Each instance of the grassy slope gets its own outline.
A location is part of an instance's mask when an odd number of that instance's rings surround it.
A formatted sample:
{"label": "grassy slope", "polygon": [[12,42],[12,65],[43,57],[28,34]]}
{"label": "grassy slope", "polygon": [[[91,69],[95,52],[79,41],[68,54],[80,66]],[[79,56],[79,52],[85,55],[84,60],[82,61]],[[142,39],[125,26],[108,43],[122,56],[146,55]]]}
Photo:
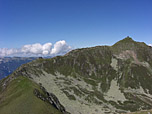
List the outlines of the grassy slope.
{"label": "grassy slope", "polygon": [[47,103],[43,101],[36,97],[33,93],[34,88],[36,88],[40,90],[42,92],[37,84],[36,84],[27,78],[25,77],[20,76],[15,79],[16,80],[11,81],[4,92],[0,92],[0,114],[60,114],[60,112],[54,108],[54,107]]}

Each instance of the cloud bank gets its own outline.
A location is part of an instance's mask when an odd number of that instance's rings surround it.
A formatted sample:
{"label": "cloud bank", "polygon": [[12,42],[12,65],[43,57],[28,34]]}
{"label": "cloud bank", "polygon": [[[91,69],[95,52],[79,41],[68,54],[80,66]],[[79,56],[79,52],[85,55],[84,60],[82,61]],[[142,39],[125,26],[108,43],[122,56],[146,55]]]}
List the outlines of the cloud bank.
{"label": "cloud bank", "polygon": [[0,48],[0,55],[1,57],[10,56],[52,56],[61,55],[66,53],[70,51],[71,49],[72,51],[72,47],[67,44],[66,41],[62,40],[61,41],[57,41],[53,46],[52,43],[46,43],[42,45],[43,44],[38,43],[25,45],[18,49],[12,48],[13,49],[4,48]]}

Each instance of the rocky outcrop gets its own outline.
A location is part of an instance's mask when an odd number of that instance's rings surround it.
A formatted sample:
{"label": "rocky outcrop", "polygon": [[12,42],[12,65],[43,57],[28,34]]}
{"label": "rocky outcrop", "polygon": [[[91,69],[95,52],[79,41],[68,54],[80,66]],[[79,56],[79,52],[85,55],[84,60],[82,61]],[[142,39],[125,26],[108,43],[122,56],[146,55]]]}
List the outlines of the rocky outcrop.
{"label": "rocky outcrop", "polygon": [[40,85],[41,90],[45,93],[43,95],[38,89],[34,89],[34,94],[39,98],[45,102],[47,102],[52,105],[58,110],[62,112],[64,114],[70,114],[70,113],[66,111],[64,107],[59,101],[57,97],[52,93],[47,92],[45,88]]}

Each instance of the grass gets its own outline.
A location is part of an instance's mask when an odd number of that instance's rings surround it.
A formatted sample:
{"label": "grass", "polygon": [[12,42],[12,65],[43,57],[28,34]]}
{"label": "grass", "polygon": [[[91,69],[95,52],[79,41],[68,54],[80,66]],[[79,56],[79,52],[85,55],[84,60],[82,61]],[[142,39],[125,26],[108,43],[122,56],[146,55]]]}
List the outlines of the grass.
{"label": "grass", "polygon": [[40,90],[42,92],[37,84],[33,82],[27,78],[22,76],[19,76],[14,80],[10,82],[5,91],[1,92],[0,101],[0,114],[62,114],[52,106],[46,102],[43,101],[36,97],[33,93],[34,88],[36,88]]}

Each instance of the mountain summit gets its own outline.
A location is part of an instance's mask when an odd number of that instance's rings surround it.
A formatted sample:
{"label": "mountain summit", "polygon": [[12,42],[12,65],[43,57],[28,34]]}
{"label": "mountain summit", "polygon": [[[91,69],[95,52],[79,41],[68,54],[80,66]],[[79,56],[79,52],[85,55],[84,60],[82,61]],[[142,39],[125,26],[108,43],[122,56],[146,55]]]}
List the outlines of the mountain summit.
{"label": "mountain summit", "polygon": [[[15,112],[20,112],[18,105],[11,105],[19,102],[21,105],[23,110],[29,111],[29,113],[33,114],[32,111],[37,114],[51,113],[56,114],[56,113],[73,114],[94,114],[104,114],[125,113],[143,110],[147,110],[151,109],[152,105],[152,47],[148,46],[144,43],[140,42],[137,42],[128,37],[111,46],[98,46],[89,48],[85,48],[73,50],[63,56],[58,56],[50,59],[46,59],[40,58],[29,63],[25,64],[20,67],[13,73],[8,77],[0,81],[1,88],[0,95],[1,102],[0,107],[0,113],[9,108],[8,113]],[[31,110],[26,103],[20,103],[25,101],[25,98],[27,103],[31,100],[36,99],[35,104],[33,104],[34,110]],[[42,105],[40,109],[41,113],[35,110],[40,105]],[[26,90],[30,90],[28,95],[26,94]],[[19,92],[22,91],[20,94],[13,91],[15,90]],[[27,96],[23,98],[23,92]],[[50,111],[47,107],[51,107]],[[42,112],[44,110],[46,112]]]}

